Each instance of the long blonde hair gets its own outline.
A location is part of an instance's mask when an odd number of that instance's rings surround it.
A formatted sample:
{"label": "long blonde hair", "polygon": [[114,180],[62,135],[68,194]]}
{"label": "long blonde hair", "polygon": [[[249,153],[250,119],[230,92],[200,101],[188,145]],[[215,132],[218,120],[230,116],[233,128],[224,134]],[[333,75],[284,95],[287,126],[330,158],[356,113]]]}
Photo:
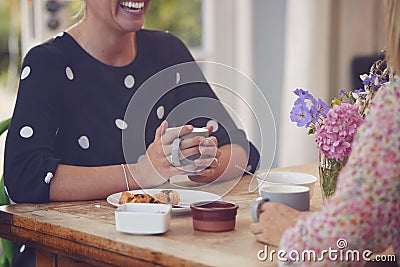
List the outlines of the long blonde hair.
{"label": "long blonde hair", "polygon": [[400,74],[400,0],[387,0],[386,3],[386,56],[388,61],[393,67],[396,74]]}

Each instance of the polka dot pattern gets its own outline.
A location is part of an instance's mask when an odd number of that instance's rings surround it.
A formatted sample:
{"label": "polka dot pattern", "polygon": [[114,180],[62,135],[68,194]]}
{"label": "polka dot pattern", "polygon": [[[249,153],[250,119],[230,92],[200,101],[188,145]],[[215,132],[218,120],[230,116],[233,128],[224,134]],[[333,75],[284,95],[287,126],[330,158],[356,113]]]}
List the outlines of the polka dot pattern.
{"label": "polka dot pattern", "polygon": [[128,125],[124,120],[120,119],[116,119],[115,122],[116,127],[122,130],[124,130],[128,128]]}
{"label": "polka dot pattern", "polygon": [[81,148],[86,150],[87,149],[90,147],[90,142],[88,137],[86,136],[81,136],[78,140],[78,144],[79,144]]}
{"label": "polka dot pattern", "polygon": [[124,82],[125,86],[129,89],[133,88],[134,84],[135,84],[135,80],[133,76],[134,75],[127,75],[124,80]]}
{"label": "polka dot pattern", "polygon": [[66,67],[65,72],[68,79],[72,81],[74,78],[74,74],[71,68],[70,67]]}
{"label": "polka dot pattern", "polygon": [[31,69],[30,66],[25,66],[21,73],[21,78],[20,76],[21,80],[22,80],[26,79],[30,74],[31,73]]}
{"label": "polka dot pattern", "polygon": [[165,113],[165,111],[164,106],[159,106],[157,109],[157,116],[160,120],[164,117]]}
{"label": "polka dot pattern", "polygon": [[32,137],[34,133],[33,129],[29,126],[25,126],[21,128],[20,132],[20,136],[27,139],[28,138]]}
{"label": "polka dot pattern", "polygon": [[[143,29],[142,38],[138,38],[140,47],[153,47],[159,40],[163,43],[154,59],[154,51],[143,49],[143,58],[151,59],[151,64],[145,64],[138,67],[136,63],[118,67],[105,67],[103,63],[95,60],[89,55],[82,52],[82,48],[65,32],[56,31],[46,43],[34,48],[27,54],[18,77],[21,92],[18,101],[24,104],[17,106],[10,134],[9,143],[11,148],[7,154],[10,173],[10,177],[16,177],[7,184],[17,199],[39,199],[43,201],[49,201],[48,188],[56,174],[57,164],[64,162],[77,166],[102,166],[116,162],[147,163],[146,149],[161,122],[169,118],[171,110],[178,107],[185,100],[191,100],[200,96],[217,100],[209,85],[199,83],[194,86],[185,86],[188,78],[185,68],[174,68],[162,82],[151,85],[155,94],[136,92],[144,84],[156,70],[161,70],[177,61],[187,62],[188,58],[187,51],[175,37],[161,32],[156,33]],[[222,118],[214,119],[221,124],[221,130],[214,134],[219,139],[228,137],[222,127],[227,119],[227,125],[233,125],[230,120],[228,114],[221,114]],[[197,118],[195,113],[190,119],[191,124],[205,126],[210,117],[204,119],[205,115]],[[170,127],[177,126],[189,120],[187,115],[176,118],[171,118]],[[124,114],[131,111],[141,119],[134,123],[126,118]],[[26,190],[22,184],[32,184],[39,190]],[[25,255],[29,250],[29,244],[26,244]],[[175,90],[170,94],[164,94],[170,89]],[[125,153],[126,148],[135,153]],[[31,151],[32,153],[21,153],[21,151]],[[16,249],[18,255],[21,244]],[[84,61],[84,66],[78,63]],[[64,101],[60,102],[61,95]],[[96,75],[92,76],[95,69]],[[23,173],[32,174],[27,176]]]}
{"label": "polka dot pattern", "polygon": [[53,173],[52,172],[48,172],[45,177],[44,179],[45,183],[49,184],[51,180],[53,177]]}
{"label": "polka dot pattern", "polygon": [[215,132],[218,131],[219,127],[219,125],[217,121],[213,120],[209,120],[206,125],[208,126],[212,126],[213,127],[213,131],[211,132]]}

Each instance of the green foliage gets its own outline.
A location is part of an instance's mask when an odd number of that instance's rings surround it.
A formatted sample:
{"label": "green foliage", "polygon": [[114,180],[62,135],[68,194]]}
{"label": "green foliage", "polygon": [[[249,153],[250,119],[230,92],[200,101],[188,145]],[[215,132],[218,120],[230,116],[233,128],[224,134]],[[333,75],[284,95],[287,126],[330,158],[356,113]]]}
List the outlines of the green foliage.
{"label": "green foliage", "polygon": [[[4,239],[0,239],[3,249],[4,253],[1,257],[0,260],[0,267],[7,267],[11,266],[14,250],[14,246],[16,245],[12,242],[8,240]],[[5,190],[4,181],[4,176],[2,176],[0,182],[0,205],[8,205],[10,204],[10,200]],[[11,119],[11,118],[6,119],[0,122],[0,135],[1,135],[8,129]]]}
{"label": "green foliage", "polygon": [[331,105],[332,108],[334,105],[341,105],[343,101],[340,99],[336,97],[332,100]]}
{"label": "green foliage", "polygon": [[8,62],[8,35],[10,24],[10,1],[12,0],[1,0],[0,3],[0,73],[1,73],[7,70]]}
{"label": "green foliage", "polygon": [[202,0],[153,0],[147,12],[144,28],[162,30],[167,30],[180,38],[190,47],[197,47],[201,46],[202,32]]}
{"label": "green foliage", "polygon": [[5,84],[8,79],[9,54],[9,44],[10,26],[13,32],[10,34],[20,37],[21,33],[20,26],[20,1],[10,0],[0,0],[0,83],[1,85]]}
{"label": "green foliage", "polygon": [[0,122],[0,135],[2,135],[8,128],[10,124],[11,120],[11,118],[7,118],[9,119],[6,119]]}
{"label": "green foliage", "polygon": [[8,39],[8,34],[10,22],[10,0],[1,0],[0,3],[0,50],[5,50],[6,52],[8,45],[7,46]]}

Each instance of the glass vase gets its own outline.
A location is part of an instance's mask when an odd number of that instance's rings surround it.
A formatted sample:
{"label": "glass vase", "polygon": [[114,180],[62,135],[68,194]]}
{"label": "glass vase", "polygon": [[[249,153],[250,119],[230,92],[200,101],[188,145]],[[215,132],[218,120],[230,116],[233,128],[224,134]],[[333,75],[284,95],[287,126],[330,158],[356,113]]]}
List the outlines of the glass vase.
{"label": "glass vase", "polygon": [[337,180],[340,171],[346,163],[348,158],[347,157],[341,161],[326,156],[324,153],[320,152],[319,155],[319,169],[320,185],[323,199],[325,200],[334,194],[336,190]]}

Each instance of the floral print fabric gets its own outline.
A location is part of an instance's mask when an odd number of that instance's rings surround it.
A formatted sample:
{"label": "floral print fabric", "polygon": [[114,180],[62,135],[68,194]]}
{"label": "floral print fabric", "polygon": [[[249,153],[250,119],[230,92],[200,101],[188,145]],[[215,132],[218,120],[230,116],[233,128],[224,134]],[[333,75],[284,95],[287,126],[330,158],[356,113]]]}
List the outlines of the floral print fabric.
{"label": "floral print fabric", "polygon": [[[360,266],[364,264],[363,251],[369,250],[378,255],[392,244],[398,264],[400,263],[400,82],[398,78],[380,90],[375,97],[369,114],[362,125],[358,128],[357,133],[352,145],[353,150],[348,162],[339,175],[336,194],[324,202],[321,211],[302,215],[295,227],[287,230],[284,234],[281,241],[281,249],[287,253],[295,251],[301,253],[306,250],[313,250],[319,258],[326,249],[338,250],[336,259],[325,252],[323,259],[311,260],[293,257],[287,261],[280,261],[281,266],[294,265],[343,266]],[[346,251],[355,250],[359,251],[360,260],[346,255]],[[340,254],[345,256],[340,260]]]}

